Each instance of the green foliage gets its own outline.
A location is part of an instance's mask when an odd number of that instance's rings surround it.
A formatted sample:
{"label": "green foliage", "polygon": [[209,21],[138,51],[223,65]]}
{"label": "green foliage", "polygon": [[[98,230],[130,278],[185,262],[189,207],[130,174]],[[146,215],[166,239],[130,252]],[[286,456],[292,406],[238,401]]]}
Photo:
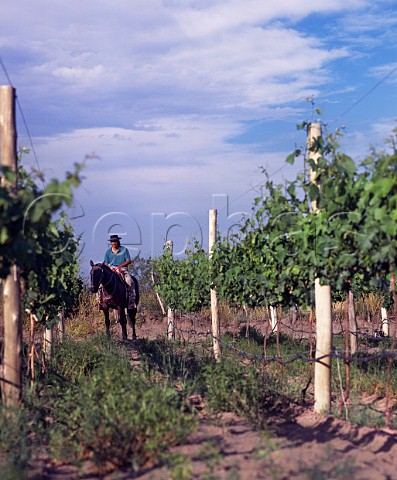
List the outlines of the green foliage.
{"label": "green foliage", "polygon": [[[70,413],[70,399],[65,406],[64,413],[68,418],[69,425],[68,438],[77,437],[78,443],[84,445],[87,450],[92,453],[94,462],[99,465],[111,462],[119,466],[140,467],[150,459],[159,460],[159,454],[166,450],[169,445],[176,443],[189,431],[194,422],[193,418],[183,414],[183,404],[182,399],[169,384],[151,385],[141,376],[133,373],[114,362],[105,362],[100,368],[93,371],[89,381],[81,381],[72,398],[77,407]],[[60,421],[67,419],[61,416]]]}
{"label": "green foliage", "polygon": [[[117,466],[138,468],[150,459],[157,461],[162,452],[185,436],[196,422],[187,410],[183,392],[178,392],[165,380],[152,383],[142,372],[132,370],[128,357],[122,351],[98,337],[88,345],[83,345],[79,342],[72,346],[74,354],[70,354],[70,349],[61,353],[64,363],[60,371],[54,370],[58,374],[68,374],[75,367],[73,376],[77,380],[59,395],[53,398],[51,411],[58,410],[56,415],[52,414],[56,423],[63,425],[64,445],[69,445],[69,451],[79,451],[79,445],[83,446],[85,451],[90,452],[95,463],[100,466],[110,462]],[[70,356],[74,357],[73,364],[68,366]],[[91,350],[91,359],[87,354],[87,350]],[[57,381],[52,388],[59,386]]]}
{"label": "green foliage", "polygon": [[[0,412],[0,450],[3,454],[0,457],[0,473],[6,469],[12,470],[11,467],[24,469],[28,464],[32,454],[31,447],[31,443],[29,439],[29,433],[33,428],[34,418],[30,417],[27,409],[23,408],[18,411],[12,412],[12,415],[4,412]],[[5,453],[6,461],[3,464],[4,455]],[[0,478],[4,478],[2,474]]]}
{"label": "green foliage", "polygon": [[[254,199],[251,216],[243,220],[237,233],[228,238],[220,238],[214,249],[211,264],[197,245],[195,250],[190,250],[185,261],[174,261],[168,251],[154,263],[158,276],[157,290],[170,308],[194,311],[208,304],[208,283],[216,288],[219,297],[229,303],[251,307],[260,306],[312,305],[314,301],[314,279],[319,278],[321,284],[328,284],[343,297],[348,290],[354,289],[358,281],[367,288],[378,288],[379,279],[386,278],[391,271],[397,272],[397,175],[396,130],[389,141],[394,153],[374,152],[358,165],[338,148],[341,132],[338,128],[333,134],[326,133],[307,147],[296,148],[285,161],[291,163],[303,155],[304,169],[295,179],[276,185],[264,169],[266,179],[261,195]],[[306,129],[311,125],[305,121],[298,129]],[[321,113],[314,108],[313,100],[309,99],[316,114]],[[306,170],[310,167],[310,177]]]}
{"label": "green foliage", "polygon": [[109,358],[115,358],[120,362],[124,362],[124,367],[128,366],[127,358],[123,356],[120,350],[108,341],[105,337],[99,336],[95,336],[83,342],[70,341],[60,343],[54,353],[53,364],[57,374],[63,378],[67,378],[72,382],[76,382],[82,377],[90,377],[93,371],[101,366]]}
{"label": "green foliage", "polygon": [[210,300],[209,294],[211,285],[210,281],[209,262],[208,256],[196,241],[191,249],[185,250],[186,258],[182,260],[174,260],[169,250],[165,249],[162,256],[153,260],[153,266],[156,280],[155,289],[163,300],[165,305],[175,310],[193,312],[209,306]]}
{"label": "green foliage", "polygon": [[392,270],[397,271],[396,261],[397,251],[397,178],[397,154],[394,150],[393,154],[373,152],[366,161],[366,165],[369,171],[368,176],[359,204],[361,214],[360,233],[357,237],[357,244],[371,269],[373,273],[384,277]]}
{"label": "green foliage", "polygon": [[314,273],[303,269],[295,260],[297,253],[297,243],[302,233],[301,212],[306,209],[304,201],[297,197],[293,182],[286,188],[276,184],[268,178],[266,182],[263,194],[255,199],[251,217],[246,219],[239,234],[218,243],[214,252],[214,276],[213,281],[218,290],[220,297],[237,304],[251,306],[289,304],[296,303],[299,297],[303,297],[306,301],[310,301],[310,280]]}
{"label": "green foliage", "polygon": [[[319,277],[322,284],[331,284],[333,289],[343,293],[352,288],[354,279],[361,278],[361,283],[372,288],[394,268],[397,251],[397,234],[395,218],[397,207],[397,158],[396,154],[374,153],[358,165],[349,157],[339,151],[339,138],[342,133],[338,130],[333,134],[326,134],[321,138],[316,139],[306,152],[316,152],[317,158],[304,158],[304,164],[309,166],[312,172],[310,179],[305,171],[277,186],[264,171],[267,178],[262,193],[254,201],[251,217],[244,220],[238,233],[234,237],[221,240],[217,245],[214,253],[215,275],[212,279],[220,296],[230,302],[248,306],[269,305],[313,304],[313,280]],[[298,148],[286,158],[287,163],[292,163],[306,149]],[[304,123],[301,128],[307,128],[309,124]],[[314,203],[317,210],[311,209]]]}
{"label": "green foliage", "polygon": [[[18,172],[18,188],[16,192],[12,192],[4,186],[0,186],[0,278],[6,278],[11,265],[16,264],[25,283],[25,307],[37,316],[40,322],[49,326],[56,322],[58,313],[62,310],[70,311],[82,286],[77,259],[78,240],[74,236],[73,230],[61,208],[66,205],[70,206],[73,199],[73,189],[81,183],[80,174],[83,164],[76,164],[74,173],[66,173],[66,179],[62,182],[52,178],[42,190],[38,187],[37,180],[43,180],[42,176],[30,174],[20,166]],[[8,169],[2,168],[1,175],[15,178],[14,173]]]}
{"label": "green foliage", "polygon": [[142,291],[148,291],[152,290],[152,280],[153,260],[150,258],[135,257],[132,261],[132,263],[129,268],[130,273],[138,279],[139,284]]}
{"label": "green foliage", "polygon": [[9,420],[6,415],[0,417],[0,455],[8,459],[8,464],[28,468],[39,456],[46,455],[54,460],[76,463],[90,458],[100,470],[105,467],[138,469],[147,462],[158,462],[164,452],[188,435],[196,423],[196,418],[188,404],[185,391],[176,387],[165,377],[148,375],[145,368],[132,369],[129,356],[122,346],[117,346],[103,337],[96,337],[86,342],[67,341],[60,346],[47,374],[36,387],[33,395],[25,393],[24,406],[20,413]]}
{"label": "green foliage", "polygon": [[225,361],[209,365],[205,367],[202,374],[205,387],[205,395],[208,406],[213,412],[232,411],[248,418],[263,427],[265,425],[264,394],[265,376],[259,369],[251,365],[242,365],[233,361]]}
{"label": "green foliage", "polygon": [[25,274],[27,286],[25,297],[25,308],[36,315],[39,321],[49,327],[58,321],[57,315],[63,310],[66,315],[70,315],[83,288],[83,281],[79,271],[78,254],[78,242],[75,238],[72,226],[68,224],[65,216],[61,215],[59,219],[51,222],[49,226],[56,232],[54,238],[50,239],[51,247],[57,250],[48,251],[40,256],[41,270],[31,270]]}

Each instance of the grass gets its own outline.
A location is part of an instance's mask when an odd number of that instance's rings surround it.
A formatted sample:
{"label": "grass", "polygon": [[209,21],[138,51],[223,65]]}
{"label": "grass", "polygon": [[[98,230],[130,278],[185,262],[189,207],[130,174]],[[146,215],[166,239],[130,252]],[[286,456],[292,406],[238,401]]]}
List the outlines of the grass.
{"label": "grass", "polygon": [[0,451],[4,460],[3,471],[12,467],[23,469],[29,468],[39,454],[58,461],[78,463],[90,458],[101,472],[110,465],[114,468],[127,468],[136,470],[148,462],[159,462],[163,453],[186,437],[196,425],[196,417],[187,400],[187,392],[177,388],[164,377],[155,379],[147,374],[145,369],[133,369],[124,350],[101,336],[85,342],[68,341],[62,344],[47,374],[41,378],[34,391],[26,390],[22,408],[10,418],[4,411],[1,417]]}
{"label": "grass", "polygon": [[[249,419],[263,429],[266,425],[266,419],[273,405],[269,398],[269,383],[263,369],[244,364],[238,365],[229,360],[217,363],[206,353],[206,349],[190,349],[176,342],[140,342],[141,365],[133,367],[125,345],[109,341],[105,336],[96,336],[83,341],[67,340],[60,344],[46,373],[38,376],[34,389],[25,388],[22,407],[10,417],[5,411],[0,416],[0,474],[17,470],[23,472],[32,469],[38,458],[50,458],[54,461],[78,464],[90,458],[101,473],[110,468],[136,471],[144,465],[166,462],[169,448],[183,441],[196,425],[197,415],[189,400],[191,394],[198,393],[204,397],[210,412],[232,411]],[[190,469],[175,457],[168,465],[175,478],[188,478]],[[213,474],[215,455],[208,457],[209,476]]]}
{"label": "grass", "polygon": [[[311,402],[313,395],[310,363],[302,360],[283,365],[275,361],[264,361],[264,351],[268,360],[280,358],[287,360],[298,355],[310,357],[309,341],[305,339],[297,340],[284,333],[264,337],[258,330],[245,323],[241,311],[234,312],[238,321],[231,320],[227,323],[234,331],[224,335],[222,341],[222,361],[217,363],[213,359],[209,338],[193,347],[185,342],[163,339],[138,341],[140,364],[133,367],[125,345],[110,340],[97,332],[104,332],[103,316],[97,309],[95,298],[87,292],[82,292],[79,308],[68,322],[68,340],[60,344],[50,367],[43,375],[39,371],[34,389],[25,386],[22,407],[11,416],[5,411],[0,417],[0,478],[22,478],[39,456],[77,464],[89,459],[102,471],[111,468],[129,469],[136,472],[144,464],[165,463],[171,479],[191,479],[191,467],[187,458],[168,454],[170,447],[184,440],[195,427],[197,420],[195,408],[189,402],[190,395],[198,394],[204,399],[207,411],[215,415],[228,411],[243,416],[259,428],[267,432],[267,419],[276,412],[287,416],[290,402]],[[349,421],[378,428],[384,425],[384,413],[379,403],[385,394],[387,360],[379,359],[368,362],[351,362],[351,379],[350,402],[346,405]],[[341,383],[345,389],[346,375],[343,360],[333,359],[332,379],[333,405],[338,403]],[[397,398],[397,372],[393,367],[390,396],[392,401]],[[214,475],[217,457],[215,453],[208,460],[208,478]],[[306,473],[308,479],[328,474],[314,467]],[[334,336],[334,348],[343,353],[343,336]],[[369,350],[366,344],[356,357],[367,357]],[[397,417],[392,414],[392,426],[397,427]],[[363,397],[373,396],[374,400],[364,403]],[[268,454],[270,444],[261,449]],[[223,306],[223,315],[229,311]],[[390,347],[385,341],[384,348]]]}
{"label": "grass", "polygon": [[83,290],[79,296],[78,305],[74,313],[67,321],[67,330],[68,336],[75,339],[79,339],[105,332],[105,325],[103,313],[99,310],[96,295],[91,294],[88,290]]}
{"label": "grass", "polygon": [[[248,339],[246,335],[246,328],[242,326],[238,336],[225,335],[223,339],[223,346],[230,345],[231,349],[223,348],[223,356],[235,362],[236,357],[246,353],[250,358],[254,358],[258,364],[262,364],[267,376],[268,387],[276,394],[282,395],[297,403],[313,399],[314,376],[314,364],[310,368],[310,363],[302,360],[297,360],[285,365],[269,360],[278,358],[280,348],[282,361],[289,360],[300,354],[309,359],[310,353],[308,339],[297,340],[283,333],[279,334],[278,345],[275,333],[266,339],[266,357],[269,361],[264,361],[264,337],[257,331],[250,326]],[[362,362],[350,362],[350,398],[347,406],[349,420],[354,423],[377,428],[385,424],[384,408],[378,406],[378,401],[384,399],[386,393],[387,367],[388,359],[383,358]],[[337,406],[341,393],[341,382],[343,391],[346,387],[346,372],[344,360],[333,358],[332,363],[332,372],[331,385],[335,396],[333,413],[340,415],[337,411]],[[392,407],[397,401],[397,360],[393,360],[393,366],[391,370],[390,397]],[[333,346],[340,353],[344,353],[344,339],[342,335],[333,336]],[[368,350],[365,344],[361,344],[362,349],[355,355],[356,359],[366,358],[374,354],[372,350]],[[390,425],[397,429],[397,413],[394,406]],[[370,396],[375,396],[377,400],[367,406],[363,400]],[[390,339],[381,342],[381,348],[386,349],[390,344]]]}

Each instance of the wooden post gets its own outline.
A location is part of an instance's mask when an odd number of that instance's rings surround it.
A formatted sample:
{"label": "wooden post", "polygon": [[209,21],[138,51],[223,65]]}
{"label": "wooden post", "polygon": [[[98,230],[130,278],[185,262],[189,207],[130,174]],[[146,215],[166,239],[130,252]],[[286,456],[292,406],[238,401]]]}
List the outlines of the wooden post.
{"label": "wooden post", "polygon": [[44,346],[43,351],[44,349],[45,364],[47,365],[50,360],[51,362],[53,350],[53,327],[49,328],[45,328],[44,331],[44,339],[43,337],[44,342]]}
{"label": "wooden post", "polygon": [[63,311],[61,311],[58,316],[59,316],[59,322],[57,325],[57,333],[58,341],[62,342],[64,341],[66,336],[65,321],[65,312]]}
{"label": "wooden post", "polygon": [[35,385],[34,384],[35,376],[35,352],[34,335],[35,315],[31,313],[30,314],[30,339],[29,344],[30,342],[29,363],[30,374],[31,386]]}
{"label": "wooden post", "polygon": [[[332,311],[331,288],[329,285],[320,285],[320,281],[317,277],[315,280],[315,301],[316,323],[316,359],[320,359],[315,364],[314,393],[315,400],[314,409],[317,413],[329,413],[331,408],[331,358],[330,356],[332,348]],[[310,124],[308,127],[308,145],[311,146],[316,139],[321,137],[322,133],[320,124]],[[317,151],[313,151],[309,150],[309,157],[316,162],[320,155]],[[317,202],[313,201],[311,206],[313,213],[318,213]],[[315,183],[315,172],[311,168],[310,175],[310,181]]]}
{"label": "wooden post", "polygon": [[350,336],[349,334],[350,342],[350,352],[352,356],[357,352],[358,346],[358,328],[356,315],[354,295],[350,288],[347,294],[348,308],[349,326]]}
{"label": "wooden post", "polygon": [[382,330],[383,334],[387,337],[389,336],[389,321],[388,317],[387,310],[385,307],[381,307],[381,316]]}
{"label": "wooden post", "polygon": [[[210,292],[211,298],[211,305],[212,327],[213,346],[215,361],[219,361],[221,357],[220,334],[220,328],[219,315],[217,294],[215,288],[212,288]],[[210,261],[212,256],[212,249],[216,242],[217,222],[217,210],[209,210],[209,255]]]}
{"label": "wooden post", "polygon": [[[3,284],[4,337],[4,347],[2,371],[0,376],[2,400],[5,406],[16,407],[20,404],[22,389],[22,326],[20,300],[20,286],[18,265],[12,265],[10,271]],[[10,191],[11,195],[15,195],[17,190],[17,164],[16,141],[15,110],[15,88],[8,86],[0,86],[0,125],[1,159],[2,166],[7,167],[15,172],[15,177],[11,183],[3,175],[1,178],[1,185]]]}
{"label": "wooden post", "polygon": [[278,321],[277,308],[273,306],[271,306],[269,307],[270,313],[270,320],[272,331],[272,333],[274,333],[278,331]]}
{"label": "wooden post", "polygon": [[[173,310],[169,307],[168,306],[167,315],[167,335],[168,339],[174,339],[175,337],[175,323],[174,310]],[[167,240],[165,245],[166,249],[170,251],[171,255],[173,254],[173,243],[171,240]]]}

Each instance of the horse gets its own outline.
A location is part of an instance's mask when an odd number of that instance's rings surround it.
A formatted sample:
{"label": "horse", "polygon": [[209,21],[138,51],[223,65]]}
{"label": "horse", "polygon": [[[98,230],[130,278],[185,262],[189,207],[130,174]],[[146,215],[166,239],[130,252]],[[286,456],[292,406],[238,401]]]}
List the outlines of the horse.
{"label": "horse", "polygon": [[135,308],[128,308],[128,301],[127,288],[120,276],[104,263],[95,264],[90,260],[91,271],[90,278],[91,283],[90,288],[91,293],[99,293],[99,307],[104,313],[106,329],[106,334],[110,337],[110,329],[109,308],[118,310],[118,315],[122,330],[122,336],[123,340],[127,340],[127,321],[125,311],[126,309],[132,330],[132,340],[137,338],[135,329],[137,308],[139,301],[139,286],[136,278],[132,276],[135,292]]}

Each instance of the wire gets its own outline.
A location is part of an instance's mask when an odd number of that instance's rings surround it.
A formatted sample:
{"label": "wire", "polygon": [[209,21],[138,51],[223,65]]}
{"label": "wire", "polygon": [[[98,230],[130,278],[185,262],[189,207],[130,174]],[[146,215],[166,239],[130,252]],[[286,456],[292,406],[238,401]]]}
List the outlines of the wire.
{"label": "wire", "polygon": [[[366,92],[356,101],[338,116],[332,123],[334,123],[348,113],[353,109],[366,98],[374,91],[391,76],[397,71],[397,65],[372,87]],[[230,205],[236,202],[243,197],[252,191],[254,191],[265,183],[265,181],[263,181],[253,186],[230,202],[229,206]],[[274,176],[287,166],[285,164],[270,175],[269,178]],[[221,211],[225,209],[228,207],[224,207]]]}
{"label": "wire", "polygon": [[9,86],[12,86],[12,83],[6,68],[0,55],[0,63],[5,74],[8,82]]}
{"label": "wire", "polygon": [[365,93],[349,107],[344,111],[332,122],[330,123],[334,123],[348,113],[366,98],[383,83],[392,75],[397,71],[397,66],[396,66],[388,73],[378,82],[371,88]]}
{"label": "wire", "polygon": [[[16,96],[16,101],[22,120],[23,123],[26,130],[30,145],[31,150],[33,154],[38,171],[41,171],[38,159],[33,143],[29,128],[26,121],[22,108],[17,95]],[[8,82],[8,85],[13,87],[13,84],[4,63],[0,55],[0,64],[4,72]],[[44,185],[44,181],[42,179],[43,183]]]}

